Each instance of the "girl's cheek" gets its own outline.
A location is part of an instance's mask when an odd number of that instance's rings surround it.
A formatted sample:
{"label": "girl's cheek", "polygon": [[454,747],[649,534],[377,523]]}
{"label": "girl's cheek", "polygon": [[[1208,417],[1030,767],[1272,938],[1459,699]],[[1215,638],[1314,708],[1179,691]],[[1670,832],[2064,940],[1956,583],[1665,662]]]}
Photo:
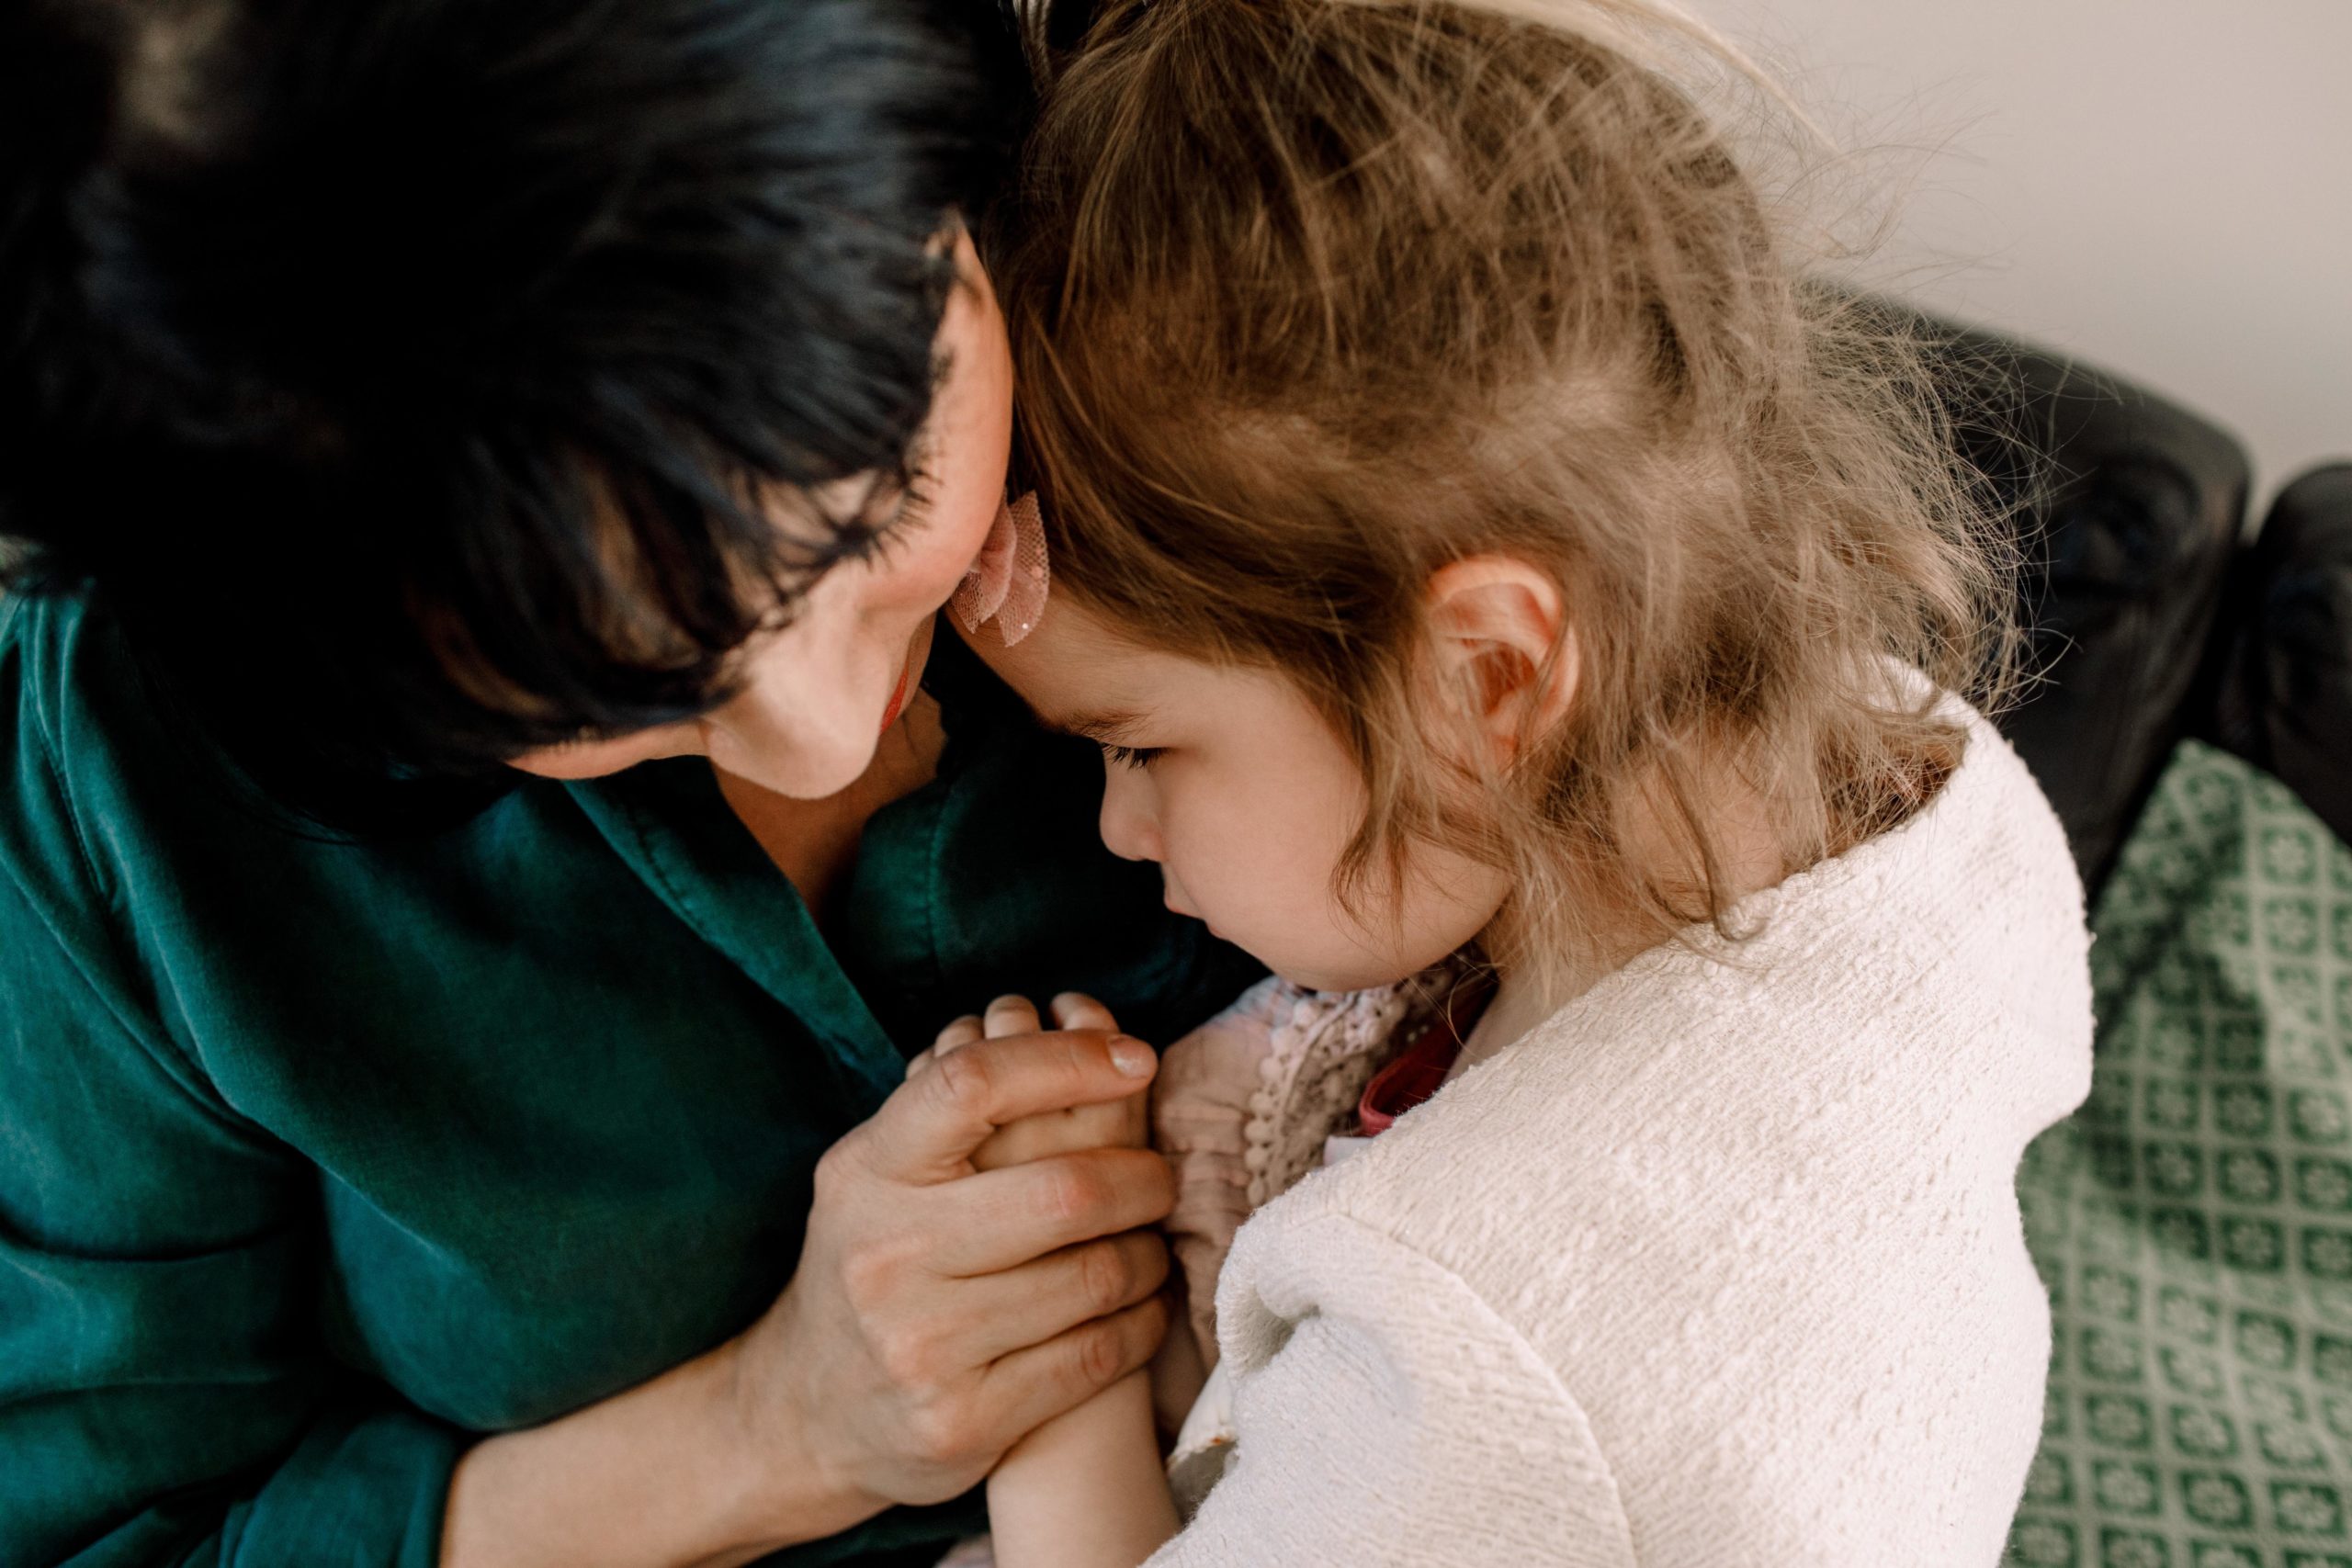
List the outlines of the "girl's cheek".
{"label": "girl's cheek", "polygon": [[[1188,890],[1206,900],[1213,900],[1235,917],[1281,899],[1286,888],[1281,845],[1268,841],[1246,803],[1235,803],[1229,809],[1209,813],[1204,820],[1188,820],[1169,829],[1170,865]],[[1214,920],[1217,910],[1206,911]]]}

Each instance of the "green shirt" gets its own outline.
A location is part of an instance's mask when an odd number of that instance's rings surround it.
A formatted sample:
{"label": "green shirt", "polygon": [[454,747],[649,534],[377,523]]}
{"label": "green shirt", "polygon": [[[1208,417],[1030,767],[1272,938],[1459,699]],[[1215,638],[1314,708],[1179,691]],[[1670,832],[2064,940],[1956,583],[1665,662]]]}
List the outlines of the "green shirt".
{"label": "green shirt", "polygon": [[[742,1330],[775,1298],[795,1266],[819,1153],[876,1108],[939,1024],[1001,992],[1093,991],[1144,1037],[1165,1040],[1228,999],[1251,976],[1248,963],[1163,910],[1154,873],[1108,857],[1092,834],[1102,775],[1091,748],[1038,734],[968,658],[941,655],[949,739],[939,779],[873,818],[828,942],[696,761],[653,763],[594,784],[527,783],[458,830],[391,843],[328,842],[287,832],[203,778],[148,711],[119,639],[77,601],[58,598],[0,605],[0,1563],[432,1564],[450,1470],[474,1436],[545,1421],[640,1382]],[[971,1500],[940,1509],[899,1511],[775,1562],[925,1561],[977,1511]]]}

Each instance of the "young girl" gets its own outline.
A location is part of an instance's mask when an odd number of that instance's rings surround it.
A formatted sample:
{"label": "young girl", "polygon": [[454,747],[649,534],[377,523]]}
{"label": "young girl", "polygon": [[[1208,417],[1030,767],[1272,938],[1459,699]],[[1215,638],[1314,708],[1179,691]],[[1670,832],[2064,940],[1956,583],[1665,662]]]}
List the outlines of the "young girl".
{"label": "young girl", "polygon": [[1001,1568],[1102,1564],[1993,1564],[2038,1436],[2049,1327],[2011,1185],[2021,1149],[2087,1090],[2090,1020],[2081,894],[2059,826],[2017,757],[1961,694],[1999,689],[2003,574],[1905,344],[1851,301],[1800,281],[1760,180],[1678,81],[1726,52],[1641,0],[1496,6],[1290,0],[1137,0],[1110,6],[1056,69],[1023,197],[993,265],[1015,335],[1022,470],[1035,491],[1053,589],[1029,635],[972,638],[1044,720],[1105,747],[1104,840],[1162,869],[1168,902],[1262,958],[1281,980],[1168,1055],[1157,1124],[1180,1168],[1179,1253],[1197,1277],[1246,1212],[1214,1291],[1214,1378],[1180,1448],[1197,1508],[1180,1529],[1141,1389],[1121,1385],[1016,1447],[989,1483]]}

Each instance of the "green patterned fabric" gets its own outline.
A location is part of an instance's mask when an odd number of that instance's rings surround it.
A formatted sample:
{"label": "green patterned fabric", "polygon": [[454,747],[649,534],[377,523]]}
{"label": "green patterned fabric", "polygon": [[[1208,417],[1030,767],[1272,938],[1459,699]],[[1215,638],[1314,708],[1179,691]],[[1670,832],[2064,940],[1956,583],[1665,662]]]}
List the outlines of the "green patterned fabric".
{"label": "green patterned fabric", "polygon": [[2006,1559],[2030,1568],[2352,1568],[2352,853],[2278,783],[2215,750],[2190,743],[2174,758],[2096,912],[2093,964],[2100,1030],[2093,1092],[2083,1110],[2031,1146],[2019,1176],[2028,1239],[2052,1297],[2053,1346],[2042,1440]]}

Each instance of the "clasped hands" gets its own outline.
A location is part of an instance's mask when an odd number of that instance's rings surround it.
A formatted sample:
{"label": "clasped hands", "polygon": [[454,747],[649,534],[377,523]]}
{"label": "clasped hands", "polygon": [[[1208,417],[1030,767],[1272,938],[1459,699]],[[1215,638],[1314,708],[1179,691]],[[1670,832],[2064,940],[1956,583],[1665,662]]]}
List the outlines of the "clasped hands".
{"label": "clasped hands", "polygon": [[[1239,1077],[1249,1054],[1216,1050],[1211,1025],[1157,1057],[1145,1043],[1120,1035],[1107,1008],[1069,993],[1050,1004],[1051,1028],[1028,1001],[1010,997],[948,1026],[885,1104],[819,1159],[798,1264],[789,1285],[760,1321],[723,1349],[737,1449],[752,1467],[746,1506],[800,1540],[840,1530],[888,1506],[948,1500],[988,1475],[1024,1437],[1149,1365],[1158,1422],[1172,1433],[1205,1374],[1196,1333],[1170,1334],[1169,1247],[1158,1226],[1168,1221],[1204,1301],[1239,1209],[1237,1196],[1182,1197],[1183,1183],[1223,1193],[1225,1158],[1182,1152],[1210,1124],[1219,1146],[1238,1136]],[[1186,1083],[1197,1066],[1217,1066],[1215,1093],[1161,1096],[1162,1139],[1178,1165],[1147,1146],[1155,1075]],[[1209,1215],[1206,1225],[1187,1227],[1188,1209]]]}
{"label": "clasped hands", "polygon": [[[1249,1211],[1243,1128],[1270,1033],[1264,1022],[1237,1007],[1201,1026],[1162,1052],[1154,1083],[1125,1099],[1032,1115],[999,1129],[971,1157],[976,1169],[994,1169],[1094,1148],[1158,1148],[1167,1161],[1175,1190],[1172,1207],[1158,1227],[1175,1255],[1180,1299],[1174,1305],[1174,1325],[1150,1364],[1157,1419],[1164,1433],[1173,1435],[1216,1360],[1214,1295],[1223,1260]],[[960,1017],[942,1030],[933,1047],[910,1063],[909,1079],[972,1042],[1035,1032],[1044,1028],[1037,1010],[1025,998],[1005,995],[981,1014]],[[1055,1028],[1115,1030],[1115,1020],[1104,1005],[1080,993],[1063,993],[1049,1004]],[[1162,1280],[1170,1273],[1164,1252],[1156,1266]]]}

